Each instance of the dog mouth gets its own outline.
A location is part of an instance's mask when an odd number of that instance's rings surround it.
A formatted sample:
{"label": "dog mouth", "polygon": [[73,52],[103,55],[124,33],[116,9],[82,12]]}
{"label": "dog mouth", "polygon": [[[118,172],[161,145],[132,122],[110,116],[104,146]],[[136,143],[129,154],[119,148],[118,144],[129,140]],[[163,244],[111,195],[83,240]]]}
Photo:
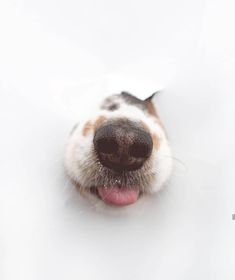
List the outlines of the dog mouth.
{"label": "dog mouth", "polygon": [[140,190],[138,188],[134,187],[129,187],[116,185],[112,186],[101,185],[101,186],[94,187],[90,188],[90,192],[95,195],[100,199],[107,204],[114,206],[119,206],[119,207],[128,205],[133,204],[137,201],[141,194]]}
{"label": "dog mouth", "polygon": [[85,184],[77,183],[82,194],[84,192],[93,196],[98,199],[102,202],[109,205],[118,207],[127,206],[135,203],[144,195],[150,193],[152,182],[154,179],[154,174],[152,170],[152,165],[150,160],[146,161],[146,162],[140,169],[132,171],[116,171],[103,166],[93,154],[92,156],[88,161],[89,164],[83,164],[79,167],[82,170],[83,178],[85,178]]}

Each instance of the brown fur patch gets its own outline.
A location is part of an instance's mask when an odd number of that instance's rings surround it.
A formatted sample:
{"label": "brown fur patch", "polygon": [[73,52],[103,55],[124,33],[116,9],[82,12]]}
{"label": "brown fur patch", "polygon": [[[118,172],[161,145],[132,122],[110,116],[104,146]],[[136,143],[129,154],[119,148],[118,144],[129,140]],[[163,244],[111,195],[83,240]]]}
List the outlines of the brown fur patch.
{"label": "brown fur patch", "polygon": [[[141,125],[145,130],[146,131],[150,133],[152,138],[154,148],[157,149],[159,148],[160,144],[160,140],[157,136],[156,134],[152,134],[148,126],[143,122],[141,122]],[[159,119],[156,119],[156,123],[157,121]]]}
{"label": "brown fur patch", "polygon": [[153,145],[155,149],[159,149],[160,144],[160,140],[155,133],[154,135],[153,133],[152,137]]}
{"label": "brown fur patch", "polygon": [[162,123],[154,106],[151,100],[147,100],[146,102],[145,100],[145,103],[147,107],[148,112],[152,117],[154,121],[155,122],[160,125],[163,129],[164,130],[165,130],[163,125],[162,124]]}
{"label": "brown fur patch", "polygon": [[87,136],[87,135],[92,128],[93,130],[93,125],[91,121],[90,121],[86,122],[86,123],[83,128],[82,132],[83,136]]}
{"label": "brown fur patch", "polygon": [[152,101],[149,100],[145,102],[147,109],[149,114],[157,118],[158,118],[158,115],[156,110],[152,102]]}
{"label": "brown fur patch", "polygon": [[96,129],[101,126],[106,119],[104,116],[99,116],[96,120],[94,124],[94,128]]}

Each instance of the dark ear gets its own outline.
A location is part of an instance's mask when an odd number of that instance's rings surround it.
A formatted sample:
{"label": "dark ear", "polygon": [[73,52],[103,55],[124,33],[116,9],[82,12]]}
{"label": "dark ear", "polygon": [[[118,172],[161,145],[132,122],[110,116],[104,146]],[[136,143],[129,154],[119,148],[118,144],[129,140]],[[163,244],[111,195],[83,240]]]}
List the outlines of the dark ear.
{"label": "dark ear", "polygon": [[151,100],[155,97],[154,96],[159,94],[160,92],[161,91],[157,91],[155,92],[150,96],[143,101],[148,102],[153,101]]}

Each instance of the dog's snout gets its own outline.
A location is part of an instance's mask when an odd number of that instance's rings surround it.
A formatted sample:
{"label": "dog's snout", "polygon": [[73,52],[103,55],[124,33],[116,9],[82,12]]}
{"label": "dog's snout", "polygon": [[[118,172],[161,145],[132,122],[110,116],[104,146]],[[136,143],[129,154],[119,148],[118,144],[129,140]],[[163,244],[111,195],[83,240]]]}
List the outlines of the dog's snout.
{"label": "dog's snout", "polygon": [[133,171],[141,168],[144,163],[150,156],[152,151],[153,145],[152,139],[150,134],[143,129],[134,124],[128,123],[117,124],[108,124],[104,125],[96,130],[93,142],[94,142],[94,147],[100,162],[103,166],[107,167],[116,171]]}

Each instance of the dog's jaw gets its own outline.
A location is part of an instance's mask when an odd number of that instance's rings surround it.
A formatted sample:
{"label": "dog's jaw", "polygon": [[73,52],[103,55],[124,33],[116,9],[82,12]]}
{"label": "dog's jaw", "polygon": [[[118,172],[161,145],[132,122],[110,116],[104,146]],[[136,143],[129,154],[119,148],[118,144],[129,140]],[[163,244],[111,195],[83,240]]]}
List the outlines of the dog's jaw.
{"label": "dog's jaw", "polygon": [[[80,192],[88,198],[92,202],[101,201],[102,198],[97,190],[106,184],[108,185],[112,184],[113,188],[116,187],[115,180],[119,180],[118,175],[105,168],[100,164],[94,151],[93,140],[95,130],[106,121],[123,118],[140,123],[148,129],[152,136],[154,144],[152,154],[150,158],[142,168],[136,172],[131,173],[134,182],[137,182],[134,187],[138,187],[138,198],[146,194],[157,192],[164,186],[170,175],[172,167],[172,160],[171,153],[166,136],[165,132],[157,115],[153,113],[153,106],[150,113],[141,109],[141,103],[134,106],[127,101],[119,95],[115,95],[110,97],[103,102],[101,106],[95,114],[90,119],[78,124],[71,134],[68,140],[65,157],[65,165],[67,173],[72,182],[76,185]],[[138,180],[133,177],[141,178],[138,186]],[[123,177],[119,179],[123,181]]]}

